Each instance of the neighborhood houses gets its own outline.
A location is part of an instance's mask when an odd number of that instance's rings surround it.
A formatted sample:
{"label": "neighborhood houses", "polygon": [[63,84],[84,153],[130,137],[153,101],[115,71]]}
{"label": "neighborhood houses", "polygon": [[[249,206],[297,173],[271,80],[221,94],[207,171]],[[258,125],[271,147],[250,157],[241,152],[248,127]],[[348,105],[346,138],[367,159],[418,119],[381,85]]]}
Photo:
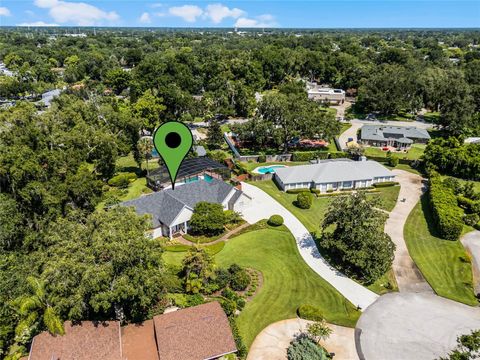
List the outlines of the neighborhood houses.
{"label": "neighborhood houses", "polygon": [[[53,0],[4,1],[0,7],[0,278],[0,360],[467,360],[480,358],[480,224],[480,32],[477,25],[478,4],[467,0],[434,2],[392,0],[384,2],[351,1],[340,9],[334,1],[278,1],[266,11],[254,1],[171,3]],[[314,29],[336,20],[376,26],[371,29]],[[463,25],[453,29],[432,28],[436,26]],[[70,17],[58,15],[68,7]]]}

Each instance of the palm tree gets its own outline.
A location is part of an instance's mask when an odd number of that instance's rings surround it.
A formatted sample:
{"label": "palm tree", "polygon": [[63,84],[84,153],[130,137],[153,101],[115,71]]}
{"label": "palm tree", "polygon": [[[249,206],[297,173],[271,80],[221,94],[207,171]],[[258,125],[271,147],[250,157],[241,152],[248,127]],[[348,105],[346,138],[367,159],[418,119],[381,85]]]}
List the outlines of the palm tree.
{"label": "palm tree", "polygon": [[153,150],[154,145],[151,137],[142,137],[138,142],[137,147],[140,153],[145,157],[147,168],[147,177],[149,174],[149,165],[148,161],[151,156],[151,154]]}
{"label": "palm tree", "polygon": [[30,294],[21,296],[12,302],[19,315],[20,319],[15,329],[15,342],[18,344],[23,344],[29,341],[32,334],[37,328],[46,328],[52,334],[64,334],[64,328],[61,320],[47,299],[44,282],[38,278],[32,277],[26,277],[30,288]]}
{"label": "palm tree", "polygon": [[307,332],[315,341],[319,342],[319,341],[328,339],[329,337],[333,331],[328,325],[325,320],[320,320],[322,321],[315,322],[307,325]]}

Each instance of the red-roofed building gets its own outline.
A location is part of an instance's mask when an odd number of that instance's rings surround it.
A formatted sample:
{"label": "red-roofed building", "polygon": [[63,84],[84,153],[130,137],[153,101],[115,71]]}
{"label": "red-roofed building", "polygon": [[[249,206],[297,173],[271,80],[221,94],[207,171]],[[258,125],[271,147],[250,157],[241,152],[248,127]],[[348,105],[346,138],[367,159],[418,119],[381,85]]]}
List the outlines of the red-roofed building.
{"label": "red-roofed building", "polygon": [[131,324],[121,328],[118,321],[96,322],[84,321],[76,325],[65,321],[65,336],[58,335],[54,336],[46,331],[34,337],[28,360],[90,360],[94,359],[109,360],[196,360],[216,359],[224,355],[237,351],[229,323],[226,315],[218,302],[213,302],[157,316],[141,324]]}

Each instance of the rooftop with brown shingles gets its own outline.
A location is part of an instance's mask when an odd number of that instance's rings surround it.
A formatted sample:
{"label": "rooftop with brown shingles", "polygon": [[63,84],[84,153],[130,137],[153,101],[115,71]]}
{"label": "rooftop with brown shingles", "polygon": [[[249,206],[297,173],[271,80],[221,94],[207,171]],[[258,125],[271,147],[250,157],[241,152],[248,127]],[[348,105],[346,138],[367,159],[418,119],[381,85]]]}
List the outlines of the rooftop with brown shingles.
{"label": "rooftop with brown shingles", "polygon": [[64,323],[65,335],[58,335],[54,336],[47,332],[43,332],[34,338],[31,348],[29,360],[65,360],[69,359],[82,360],[100,359],[105,360],[122,360],[122,353],[120,336],[120,327],[119,322],[115,321],[98,322],[86,321],[74,325],[68,321]]}
{"label": "rooftop with brown shingles", "polygon": [[237,350],[232,334],[228,319],[222,308],[218,302],[209,303],[153,317],[154,321],[160,360],[177,360],[181,359],[196,360],[203,360],[216,358],[226,354],[235,352]]}
{"label": "rooftop with brown shingles", "polygon": [[122,338],[123,360],[159,360],[158,353],[155,337],[154,326],[153,320],[148,320],[140,324],[130,324],[121,328]]}

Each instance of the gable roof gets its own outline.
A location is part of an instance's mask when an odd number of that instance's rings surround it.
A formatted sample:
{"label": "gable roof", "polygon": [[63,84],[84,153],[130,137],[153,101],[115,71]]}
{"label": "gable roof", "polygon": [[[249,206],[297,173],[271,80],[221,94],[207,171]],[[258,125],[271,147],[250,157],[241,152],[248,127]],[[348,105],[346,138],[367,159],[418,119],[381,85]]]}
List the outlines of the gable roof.
{"label": "gable roof", "polygon": [[213,359],[229,353],[233,353],[237,350],[235,344],[227,317],[222,308],[217,301],[153,317],[157,339],[160,360],[177,360],[181,359],[198,360]]}
{"label": "gable roof", "polygon": [[31,346],[29,360],[61,360],[65,359],[88,360],[94,359],[111,360],[122,360],[122,354],[120,336],[120,324],[116,321],[96,322],[87,321],[74,325],[70,322],[64,322],[65,335],[52,335],[48,332],[43,332],[35,337]]}
{"label": "gable roof", "polygon": [[368,140],[378,140],[382,141],[391,137],[399,138],[418,139],[430,139],[430,136],[427,130],[411,126],[407,127],[397,126],[369,125],[363,125],[361,129],[361,139]]}
{"label": "gable roof", "polygon": [[353,161],[349,159],[336,159],[333,161],[331,160],[321,161],[317,164],[303,165],[276,169],[275,174],[283,184],[302,183],[327,183],[347,181],[365,180],[372,179],[376,177],[386,177],[395,176],[392,172],[377,162],[373,161]]}
{"label": "gable roof", "polygon": [[151,214],[154,229],[162,224],[170,225],[185,206],[193,210],[197,203],[203,201],[213,203],[222,203],[234,187],[218,179],[212,178],[210,181],[200,180],[176,186],[174,190],[168,189],[147,195],[142,196],[136,199],[121,203],[122,206],[134,206],[138,214]]}

